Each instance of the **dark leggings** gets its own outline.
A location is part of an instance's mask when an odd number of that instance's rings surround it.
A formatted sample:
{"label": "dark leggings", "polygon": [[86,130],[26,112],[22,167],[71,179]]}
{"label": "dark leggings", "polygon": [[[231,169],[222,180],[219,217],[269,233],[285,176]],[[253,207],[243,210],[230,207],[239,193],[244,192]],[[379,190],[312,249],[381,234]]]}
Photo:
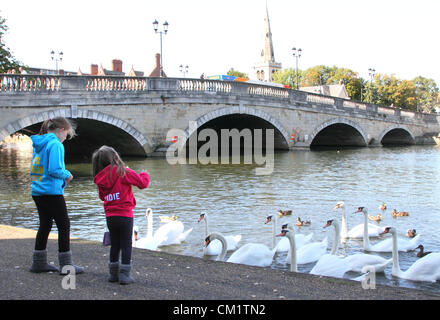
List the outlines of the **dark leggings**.
{"label": "dark leggings", "polygon": [[107,222],[107,226],[110,232],[110,240],[111,244],[110,253],[110,262],[119,262],[119,253],[121,250],[121,264],[131,264],[132,245],[133,223],[133,218],[128,217],[116,216],[111,216],[106,218]]}
{"label": "dark leggings", "polygon": [[40,225],[36,237],[35,246],[35,250],[45,250],[54,219],[58,230],[58,242],[59,252],[65,252],[70,251],[70,222],[67,211],[65,200],[63,195],[45,195],[41,196],[32,196],[37,208],[39,215]]}

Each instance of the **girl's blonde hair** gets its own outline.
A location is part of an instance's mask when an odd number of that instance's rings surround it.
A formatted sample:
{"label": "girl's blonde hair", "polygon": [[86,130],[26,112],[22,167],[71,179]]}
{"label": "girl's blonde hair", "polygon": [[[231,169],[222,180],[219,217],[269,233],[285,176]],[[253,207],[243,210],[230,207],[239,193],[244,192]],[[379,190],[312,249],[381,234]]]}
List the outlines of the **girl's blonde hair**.
{"label": "girl's blonde hair", "polygon": [[67,137],[70,141],[75,135],[75,127],[74,123],[63,117],[55,117],[44,121],[42,125],[38,134],[41,135],[46,134],[50,131],[63,128],[67,131]]}
{"label": "girl's blonde hair", "polygon": [[94,151],[92,157],[92,162],[93,176],[95,176],[106,167],[109,165],[111,165],[108,176],[111,182],[111,173],[113,169],[113,165],[117,167],[117,173],[120,177],[124,176],[126,171],[125,168],[126,167],[124,163],[120,157],[118,153],[114,148],[105,145]]}

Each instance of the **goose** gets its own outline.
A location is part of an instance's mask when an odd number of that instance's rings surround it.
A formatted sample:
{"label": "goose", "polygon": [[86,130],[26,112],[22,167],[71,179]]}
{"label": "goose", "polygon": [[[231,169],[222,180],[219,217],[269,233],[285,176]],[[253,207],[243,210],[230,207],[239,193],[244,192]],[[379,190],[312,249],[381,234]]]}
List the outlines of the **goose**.
{"label": "goose", "polygon": [[347,271],[362,272],[362,269],[366,266],[372,267],[376,273],[383,272],[388,265],[392,263],[392,259],[385,259],[380,256],[362,253],[358,253],[344,257],[336,256],[336,252],[338,247],[340,231],[339,230],[339,224],[336,219],[327,220],[327,224],[323,227],[325,228],[333,224],[335,230],[333,243],[331,252],[322,256],[314,267],[310,273],[313,274],[337,277],[342,278]]}
{"label": "goose", "polygon": [[[222,246],[220,240],[216,239],[212,241],[211,241],[209,245],[204,247],[203,251],[204,255],[211,255],[209,256],[219,255],[222,249]],[[241,235],[237,235],[233,236],[227,235],[229,236],[224,236],[226,240],[227,244],[226,247],[228,252],[229,251],[237,249],[237,245],[239,241],[241,241],[242,236]],[[205,223],[205,237],[207,237],[209,232],[208,229],[208,215],[205,213],[201,213],[203,214],[200,214],[198,222],[202,221],[202,219]]]}
{"label": "goose", "polygon": [[401,270],[399,265],[398,248],[398,243],[397,239],[396,228],[390,227],[383,233],[391,233],[393,242],[392,251],[393,266],[392,269],[392,275],[400,278],[405,279],[417,281],[424,281],[435,282],[436,280],[440,280],[440,253],[432,253],[427,255],[423,257],[418,260],[413,264],[405,271]]}
{"label": "goose", "polygon": [[[344,244],[348,238],[355,239],[362,239],[364,231],[364,224],[359,224],[354,227],[349,231],[347,231],[347,223],[345,211],[345,204],[343,201],[339,201],[334,208],[335,211],[341,208],[342,214],[342,218],[341,239]],[[368,233],[369,237],[378,237],[380,233],[384,231],[385,227],[381,227],[370,223],[368,223]],[[366,212],[367,210],[365,207],[364,209]]]}
{"label": "goose", "polygon": [[409,214],[410,213],[401,211],[397,212],[395,208],[394,210],[393,208],[392,213],[392,215],[394,218],[397,217],[409,216]]}
{"label": "goose", "polygon": [[[231,263],[244,264],[254,266],[266,267],[271,265],[276,249],[271,250],[266,246],[262,244],[254,243],[247,243],[234,252],[226,261]],[[218,239],[222,246],[221,252],[216,259],[216,261],[223,261],[226,256],[227,249],[226,251],[227,242],[224,236],[220,233],[212,232],[205,239],[205,246],[209,245],[212,240]]]}
{"label": "goose", "polygon": [[[170,245],[178,244],[182,243],[191,232],[193,228],[187,229],[189,230],[184,231],[184,224],[180,221],[172,221],[166,224],[159,227],[154,233],[153,237],[154,241],[157,241],[157,245],[158,247]],[[147,208],[147,213],[151,218],[151,223],[149,223],[149,227],[151,224],[151,232],[153,232],[153,212],[151,208]]]}
{"label": "goose", "polygon": [[142,238],[138,238],[139,230],[137,226],[134,227],[133,232],[134,236],[133,247],[152,250],[157,250],[158,246],[161,242],[166,241],[167,239],[166,235],[158,236],[153,238],[153,222],[152,211],[149,207],[146,211],[145,216],[147,220],[147,233],[146,237]]}
{"label": "goose", "polygon": [[302,218],[298,217],[297,216],[297,220],[296,225],[299,226],[307,226],[311,224],[311,221],[310,220],[304,221],[300,219]]}
{"label": "goose", "polygon": [[421,250],[417,253],[417,257],[419,257],[420,258],[432,253],[433,252],[424,252],[424,247],[421,243],[416,249],[420,249]]}
{"label": "goose", "polygon": [[[267,216],[265,224],[272,222],[273,222],[273,231],[272,244],[272,248],[276,247],[277,251],[275,252],[285,252],[289,251],[290,247],[290,245],[289,241],[287,237],[283,238],[281,238],[277,245],[276,242],[276,233],[277,223],[278,219],[276,215],[275,216],[269,215],[271,216]],[[311,233],[307,235],[308,236],[301,234],[295,234],[294,237],[295,235],[296,248],[299,248],[306,244],[310,242],[312,237],[313,237],[313,233]],[[282,229],[286,229],[288,224],[283,224]]]}
{"label": "goose", "polygon": [[[379,242],[373,245],[370,244],[369,237],[366,236],[366,229],[363,238],[363,246],[364,250],[368,251],[377,252],[392,252],[392,238],[386,239]],[[418,235],[411,240],[401,239],[398,240],[398,251],[407,251],[414,250],[420,243],[420,235]],[[368,228],[367,227],[367,213],[364,209],[364,207],[359,207],[357,212],[360,212],[364,214],[364,229]],[[384,231],[380,234],[388,233],[384,232],[392,227],[386,227]]]}

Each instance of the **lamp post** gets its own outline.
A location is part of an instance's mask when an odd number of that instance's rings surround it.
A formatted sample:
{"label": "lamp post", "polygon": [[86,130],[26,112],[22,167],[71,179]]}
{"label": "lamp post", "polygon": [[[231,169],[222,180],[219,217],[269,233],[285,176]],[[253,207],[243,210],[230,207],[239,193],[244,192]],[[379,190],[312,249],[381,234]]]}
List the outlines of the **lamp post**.
{"label": "lamp post", "polygon": [[61,62],[63,58],[63,53],[61,50],[58,54],[58,56],[59,57],[55,58],[55,53],[53,50],[50,52],[51,56],[51,60],[55,60],[56,64],[56,74],[58,74],[58,61],[60,61]]}
{"label": "lamp post", "polygon": [[302,49],[300,48],[297,50],[294,46],[292,49],[292,53],[293,55],[296,59],[296,87],[297,91],[299,89],[298,74],[298,60],[301,56],[302,52]]}
{"label": "lamp post", "polygon": [[376,69],[370,68],[367,70],[369,71],[370,81],[370,103],[372,103],[372,84],[373,78],[375,74]]}
{"label": "lamp post", "polygon": [[158,24],[159,24],[157,20],[156,19],[153,23],[153,26],[155,33],[159,33],[160,35],[160,77],[163,77],[163,66],[162,47],[162,34],[167,34],[169,24],[166,20],[163,24],[163,31],[158,31]]}
{"label": "lamp post", "polygon": [[179,71],[182,73],[184,78],[185,78],[187,73],[188,73],[189,66],[187,64],[185,67],[181,64],[179,67]]}

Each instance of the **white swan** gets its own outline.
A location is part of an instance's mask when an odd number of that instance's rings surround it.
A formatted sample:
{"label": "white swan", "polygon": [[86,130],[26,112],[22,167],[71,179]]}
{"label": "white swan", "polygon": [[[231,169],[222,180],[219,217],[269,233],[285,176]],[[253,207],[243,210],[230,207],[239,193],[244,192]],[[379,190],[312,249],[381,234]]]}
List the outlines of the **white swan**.
{"label": "white swan", "polygon": [[288,241],[289,241],[290,251],[288,251],[292,253],[290,259],[290,271],[294,272],[298,272],[297,267],[297,263],[296,244],[294,232],[293,230],[283,229],[282,229],[280,234],[276,235],[278,236],[287,237]]}
{"label": "white swan", "polygon": [[[393,239],[389,238],[381,241],[373,245],[370,242],[369,237],[363,235],[363,247],[365,251],[378,252],[392,252],[393,248]],[[414,250],[420,243],[420,235],[418,235],[410,240],[404,239],[398,239],[398,251],[407,251]],[[368,221],[367,213],[363,207],[359,207],[358,212],[364,213],[364,234],[366,234],[366,230]],[[385,227],[385,230],[380,234],[386,233],[385,231],[389,230],[390,227]]]}
{"label": "white swan", "polygon": [[[272,222],[273,222],[273,231],[272,244],[272,248],[276,248],[276,252],[286,252],[290,250],[290,243],[288,238],[284,237],[279,240],[277,244],[276,243],[276,238],[277,234],[276,230],[278,222],[278,220],[279,220],[277,215],[269,215],[271,216],[267,216],[265,224]],[[313,233],[311,233],[307,235],[307,236],[303,234],[296,234],[294,235],[295,239],[296,248],[299,248],[306,244],[310,242],[312,237],[313,237]],[[287,224],[283,225],[287,227]]]}
{"label": "white swan", "polygon": [[[237,250],[228,258],[226,262],[250,265],[253,266],[257,266],[266,267],[271,265],[276,249],[271,250],[266,246],[262,244],[254,243],[248,243],[241,247]],[[219,255],[216,260],[221,261],[225,258],[227,250],[226,249],[227,243],[225,237],[219,233],[213,232],[206,237],[205,242],[205,246],[208,246],[210,242],[216,239],[220,240],[222,247],[221,253]]]}
{"label": "white swan", "polygon": [[[363,224],[359,224],[354,227],[348,231],[347,224],[345,209],[345,204],[343,201],[339,201],[334,208],[335,211],[341,208],[342,214],[341,242],[345,243],[347,238],[356,239],[362,239],[364,232]],[[386,229],[383,227],[369,223],[368,224],[368,233],[369,237],[377,237]],[[364,209],[366,212],[367,210],[365,207]]]}
{"label": "white swan", "polygon": [[[296,259],[297,264],[305,264],[313,262],[319,260],[321,256],[325,254],[328,246],[328,240],[326,236],[322,241],[318,242],[314,242],[308,243],[304,245],[297,250],[296,251],[296,255],[297,255]],[[291,259],[291,251],[289,250],[285,263],[289,264]]]}
{"label": "white swan", "polygon": [[340,230],[337,220],[328,220],[326,225],[323,227],[325,228],[333,224],[335,230],[334,234],[334,238],[331,251],[329,254],[322,255],[310,272],[310,274],[342,278],[346,272],[350,270],[350,264],[346,262],[345,257],[337,256],[336,253],[340,239]]}
{"label": "white swan", "polygon": [[162,235],[161,237],[153,237],[153,222],[152,211],[149,207],[146,211],[146,212],[145,216],[147,220],[147,233],[146,237],[142,238],[138,238],[138,233],[139,231],[137,227],[134,227],[134,236],[133,247],[152,250],[157,250],[159,243],[160,243],[167,240],[166,235]]}
{"label": "white swan", "polygon": [[[220,240],[216,239],[212,241],[211,241],[209,245],[208,246],[204,246],[203,251],[204,255],[218,255],[221,253],[222,247]],[[233,236],[229,235],[223,237],[226,239],[227,247],[227,251],[236,250],[238,242],[241,240],[242,236],[241,235],[237,235]],[[205,224],[205,237],[207,237],[209,233],[208,228],[208,215],[205,213],[201,213],[203,214],[200,214],[198,222],[204,220]]]}
{"label": "white swan", "polygon": [[436,280],[440,280],[440,253],[432,253],[423,257],[418,260],[413,264],[405,271],[401,270],[399,265],[398,248],[397,236],[395,228],[391,227],[385,232],[391,233],[393,242],[392,254],[393,264],[392,271],[392,275],[400,278],[417,281],[426,281],[435,282]]}
{"label": "white swan", "polygon": [[[159,247],[168,245],[179,244],[184,241],[189,234],[193,228],[187,229],[189,230],[184,231],[184,224],[180,221],[171,221],[157,229],[153,236],[153,240],[157,242],[157,246]],[[147,214],[151,216],[151,224],[149,222],[149,226],[151,225],[151,232],[153,232],[153,212],[151,208],[147,208]]]}

